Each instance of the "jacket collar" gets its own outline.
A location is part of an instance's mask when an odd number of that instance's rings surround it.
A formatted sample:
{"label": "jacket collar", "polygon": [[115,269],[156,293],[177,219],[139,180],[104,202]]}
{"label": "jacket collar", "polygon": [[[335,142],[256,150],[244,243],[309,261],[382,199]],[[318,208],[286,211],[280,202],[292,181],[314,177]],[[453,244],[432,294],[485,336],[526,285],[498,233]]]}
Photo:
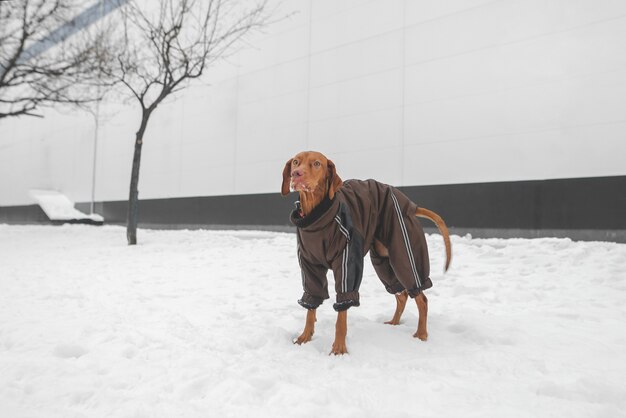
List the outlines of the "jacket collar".
{"label": "jacket collar", "polygon": [[326,214],[333,205],[337,198],[330,200],[327,194],[322,202],[313,209],[309,215],[303,217],[297,209],[291,212],[290,219],[295,226],[299,228],[306,228],[312,225]]}

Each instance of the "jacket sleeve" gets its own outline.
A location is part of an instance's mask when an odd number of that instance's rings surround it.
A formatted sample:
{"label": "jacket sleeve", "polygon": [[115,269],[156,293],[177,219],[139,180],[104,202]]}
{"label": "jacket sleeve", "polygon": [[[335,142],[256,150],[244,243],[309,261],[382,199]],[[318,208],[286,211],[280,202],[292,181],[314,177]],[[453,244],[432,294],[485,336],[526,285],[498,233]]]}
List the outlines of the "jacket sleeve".
{"label": "jacket sleeve", "polygon": [[331,263],[332,268],[335,280],[335,288],[337,296],[336,302],[333,306],[336,311],[344,311],[351,307],[360,305],[359,296],[359,289],[363,273],[363,238],[353,226],[349,211],[344,205],[341,205],[339,213],[335,219],[338,239],[335,240],[337,248],[336,255]]}
{"label": "jacket sleeve", "polygon": [[324,300],[329,298],[328,292],[327,277],[326,277],[328,269],[323,266],[310,261],[303,255],[300,249],[300,243],[298,243],[298,259],[301,270],[303,293],[303,297],[297,302],[303,307],[307,309],[316,309]]}

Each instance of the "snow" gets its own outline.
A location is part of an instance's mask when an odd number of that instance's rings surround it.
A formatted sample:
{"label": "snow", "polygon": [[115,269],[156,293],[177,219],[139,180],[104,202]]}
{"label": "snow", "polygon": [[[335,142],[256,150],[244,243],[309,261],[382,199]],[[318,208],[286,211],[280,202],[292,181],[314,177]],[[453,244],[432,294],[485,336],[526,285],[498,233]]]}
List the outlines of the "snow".
{"label": "snow", "polygon": [[428,236],[434,286],[429,292],[429,340],[425,343],[411,337],[417,326],[416,306],[410,301],[400,326],[383,325],[394,313],[394,297],[386,293],[367,261],[361,292],[361,307],[348,310],[348,356],[329,356],[336,315],[329,300],[319,310],[314,339],[303,347],[291,343],[304,326],[305,312],[295,301],[302,295],[294,234],[251,231],[171,231],[139,230],[139,246],[126,246],[124,228],[112,226],[0,226],[0,417],[283,417],[431,417],[618,417],[626,411],[626,244],[547,239],[476,239],[454,236],[452,270],[443,275],[443,245],[440,235]]}
{"label": "snow", "polygon": [[66,196],[56,191],[48,190],[30,190],[29,194],[40,206],[49,219],[53,221],[91,220],[92,221],[101,223],[105,220],[101,215],[95,214],[85,214],[74,208],[74,203]]}

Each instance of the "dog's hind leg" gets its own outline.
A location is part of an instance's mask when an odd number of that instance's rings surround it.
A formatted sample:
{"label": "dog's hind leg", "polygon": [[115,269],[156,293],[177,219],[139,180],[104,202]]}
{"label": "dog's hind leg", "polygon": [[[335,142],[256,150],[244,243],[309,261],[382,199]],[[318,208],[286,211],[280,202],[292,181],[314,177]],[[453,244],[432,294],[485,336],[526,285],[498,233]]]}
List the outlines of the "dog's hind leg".
{"label": "dog's hind leg", "polygon": [[408,298],[408,294],[401,283],[398,280],[389,261],[389,253],[387,248],[379,241],[375,240],[370,250],[370,255],[373,266],[379,278],[388,292],[395,295],[396,301],[396,309],[392,319],[384,324],[398,325],[405,307]]}
{"label": "dog's hind leg", "polygon": [[406,290],[395,294],[396,302],[396,309],[392,319],[390,321],[386,321],[385,324],[394,325],[399,325],[401,317],[405,308],[406,303],[408,299],[408,294]]}
{"label": "dog's hind leg", "polygon": [[418,327],[416,332],[413,336],[418,338],[423,341],[426,341],[428,337],[427,326],[428,304],[428,300],[422,291],[415,298],[419,314]]}
{"label": "dog's hind leg", "polygon": [[316,320],[316,309],[308,309],[307,312],[305,327],[301,335],[294,340],[294,344],[300,345],[307,342],[311,341],[312,337],[314,333],[314,328]]}

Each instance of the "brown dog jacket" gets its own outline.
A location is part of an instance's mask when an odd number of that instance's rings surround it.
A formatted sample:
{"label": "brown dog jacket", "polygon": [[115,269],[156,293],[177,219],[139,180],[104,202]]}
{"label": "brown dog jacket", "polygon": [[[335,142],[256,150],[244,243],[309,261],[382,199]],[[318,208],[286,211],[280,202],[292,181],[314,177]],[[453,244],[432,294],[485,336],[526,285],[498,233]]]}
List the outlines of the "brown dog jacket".
{"label": "brown dog jacket", "polygon": [[[406,289],[412,298],[433,285],[429,277],[429,263],[427,243],[420,223],[415,215],[417,206],[396,188],[370,179],[365,181],[357,180],[344,181],[342,187],[337,191],[333,200],[327,197],[307,216],[303,218],[297,209],[291,213],[291,221],[297,228],[298,258],[301,269],[304,293],[298,303],[308,309],[315,309],[328,297],[327,271],[332,268],[335,279],[336,302],[333,306],[335,310],[342,311],[354,306],[359,306],[359,291],[363,270],[363,259],[369,250],[373,267],[389,293],[398,293]],[[378,240],[388,249],[389,258],[377,254],[373,246],[374,240]]]}

